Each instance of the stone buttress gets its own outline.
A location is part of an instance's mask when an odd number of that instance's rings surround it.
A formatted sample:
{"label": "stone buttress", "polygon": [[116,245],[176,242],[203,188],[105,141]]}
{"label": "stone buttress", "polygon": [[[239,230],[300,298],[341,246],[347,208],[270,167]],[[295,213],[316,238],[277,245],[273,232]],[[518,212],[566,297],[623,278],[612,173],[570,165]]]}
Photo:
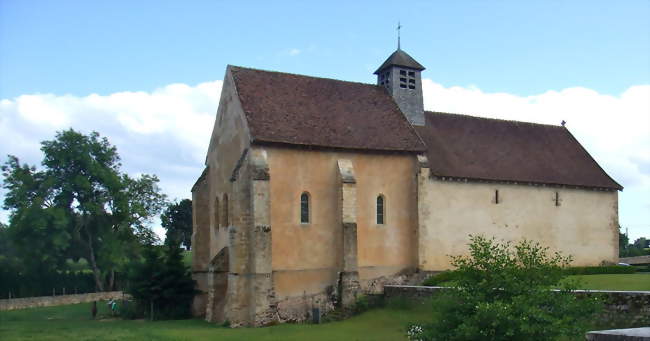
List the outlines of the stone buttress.
{"label": "stone buttress", "polygon": [[338,162],[338,169],[341,182],[340,193],[340,199],[343,242],[342,267],[340,274],[338,286],[340,296],[341,306],[349,306],[354,304],[360,292],[357,251],[357,228],[356,205],[356,181],[354,173],[354,169],[351,161],[346,159],[340,159]]}

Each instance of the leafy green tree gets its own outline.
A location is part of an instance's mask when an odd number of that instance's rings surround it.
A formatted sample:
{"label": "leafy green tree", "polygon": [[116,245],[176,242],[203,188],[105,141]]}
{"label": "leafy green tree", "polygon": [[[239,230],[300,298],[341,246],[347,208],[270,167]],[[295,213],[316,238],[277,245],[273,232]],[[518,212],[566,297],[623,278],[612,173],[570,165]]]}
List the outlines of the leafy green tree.
{"label": "leafy green tree", "polygon": [[626,257],[627,253],[627,249],[629,244],[629,239],[627,235],[619,231],[619,257]]}
{"label": "leafy green tree", "polygon": [[[574,287],[570,282],[562,281],[564,275],[562,269],[570,263],[572,257],[565,257],[558,253],[549,254],[548,249],[530,241],[525,240],[513,246],[509,243],[503,243],[480,236],[471,236],[469,256],[452,256],[452,265],[456,267],[456,288],[444,290],[434,303],[437,318],[429,325],[425,326],[423,338],[427,340],[554,340],[564,336],[573,336],[584,333],[585,324],[598,310],[597,302],[589,298],[578,299],[570,292]],[[553,287],[560,287],[560,291],[552,291]]]}
{"label": "leafy green tree", "polygon": [[150,220],[162,209],[166,197],[160,193],[157,176],[144,174],[136,179],[120,171],[120,159],[115,147],[95,132],[85,135],[71,129],[56,133],[55,139],[41,143],[43,155],[42,170],[20,163],[17,157],[11,156],[2,168],[4,179],[3,186],[7,191],[3,208],[10,210],[10,234],[27,267],[33,271],[64,269],[67,259],[86,259],[93,272],[97,289],[101,291],[114,288],[116,270],[136,254],[138,245],[155,240],[155,235],[148,227]]}
{"label": "leafy green tree", "polygon": [[642,250],[648,247],[648,241],[645,237],[641,237],[641,238],[636,239],[633,245],[637,248]]}
{"label": "leafy green tree", "polygon": [[136,301],[140,308],[139,311],[149,311],[149,319],[176,319],[190,317],[192,300],[196,292],[195,283],[191,276],[190,269],[183,263],[182,249],[177,245],[166,245],[162,247],[154,246],[147,247],[142,260],[135,261],[131,266],[129,278],[130,285],[128,291]]}
{"label": "leafy green tree", "polygon": [[165,209],[161,216],[162,227],[167,230],[166,235],[165,244],[173,245],[182,244],[188,251],[191,247],[192,223],[192,201],[189,199],[184,199],[179,202],[170,203]]}

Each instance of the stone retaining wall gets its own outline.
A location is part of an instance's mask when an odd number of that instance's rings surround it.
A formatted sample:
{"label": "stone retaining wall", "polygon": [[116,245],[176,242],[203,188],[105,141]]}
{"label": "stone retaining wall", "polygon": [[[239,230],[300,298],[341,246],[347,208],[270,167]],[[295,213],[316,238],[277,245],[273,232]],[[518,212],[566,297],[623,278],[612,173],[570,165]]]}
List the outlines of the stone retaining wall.
{"label": "stone retaining wall", "polygon": [[[578,290],[574,291],[577,296],[586,296],[599,295],[604,298],[605,306],[605,316],[607,320],[615,320],[618,318],[626,318],[626,323],[635,324],[645,324],[650,323],[650,291],[616,291],[594,290]],[[430,297],[441,290],[452,290],[452,288],[428,286],[409,286],[387,285],[384,288],[384,298],[397,297],[404,297],[417,300],[423,300]]]}
{"label": "stone retaining wall", "polygon": [[125,294],[121,291],[114,291],[112,292],[104,292],[54,296],[28,297],[26,298],[0,299],[0,311],[21,309],[37,307],[42,307],[62,305],[73,304],[103,300],[127,298],[131,296]]}

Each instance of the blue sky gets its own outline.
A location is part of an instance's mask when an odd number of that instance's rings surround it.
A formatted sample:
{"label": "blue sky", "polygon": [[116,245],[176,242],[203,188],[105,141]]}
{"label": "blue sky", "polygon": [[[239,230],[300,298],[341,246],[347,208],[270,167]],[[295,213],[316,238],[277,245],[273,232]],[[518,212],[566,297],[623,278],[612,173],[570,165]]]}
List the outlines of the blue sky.
{"label": "blue sky", "polygon": [[[209,131],[176,131],[183,114],[211,127],[221,80],[228,64],[363,82],[374,82],[372,72],[396,47],[396,23],[402,21],[402,47],[427,68],[422,77],[429,79],[428,108],[556,124],[566,118],[572,131],[611,175],[627,188],[621,195],[621,222],[635,236],[650,235],[650,137],[645,125],[650,114],[646,108],[650,73],[650,1],[328,1],[35,1],[1,0],[0,5],[0,99],[4,100],[0,113],[0,135],[13,136],[0,147],[0,163],[7,154],[15,154],[31,163],[39,162],[38,145],[30,142],[51,138],[55,131],[70,126],[83,130],[98,130],[119,147],[128,172],[154,172],[162,178],[164,187],[173,197],[188,197],[191,184],[200,171],[200,160],[208,141],[200,142]],[[173,114],[155,106],[164,102],[180,109]],[[159,157],[169,161],[155,164]]]}

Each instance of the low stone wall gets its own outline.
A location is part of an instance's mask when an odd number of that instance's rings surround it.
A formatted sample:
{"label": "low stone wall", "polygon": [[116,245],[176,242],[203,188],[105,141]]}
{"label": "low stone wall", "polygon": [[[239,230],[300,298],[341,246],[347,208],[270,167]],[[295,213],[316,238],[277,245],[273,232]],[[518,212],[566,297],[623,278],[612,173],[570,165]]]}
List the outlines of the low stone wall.
{"label": "low stone wall", "polygon": [[626,257],[619,258],[619,262],[633,265],[637,265],[650,264],[650,255],[646,256]]}
{"label": "low stone wall", "polygon": [[63,305],[89,302],[103,300],[129,298],[130,296],[125,294],[121,291],[114,291],[112,292],[104,292],[54,296],[29,297],[27,298],[1,299],[0,302],[0,311],[21,309],[37,307],[42,307]]}
{"label": "low stone wall", "polygon": [[[593,290],[577,290],[573,292],[578,296],[586,296],[599,295],[604,298],[605,306],[605,315],[608,320],[614,320],[621,317],[627,319],[626,323],[635,324],[643,324],[650,323],[650,291],[615,291]],[[384,285],[384,298],[399,297],[404,297],[416,300],[425,300],[441,290],[453,290],[452,288],[427,286],[412,286]]]}

